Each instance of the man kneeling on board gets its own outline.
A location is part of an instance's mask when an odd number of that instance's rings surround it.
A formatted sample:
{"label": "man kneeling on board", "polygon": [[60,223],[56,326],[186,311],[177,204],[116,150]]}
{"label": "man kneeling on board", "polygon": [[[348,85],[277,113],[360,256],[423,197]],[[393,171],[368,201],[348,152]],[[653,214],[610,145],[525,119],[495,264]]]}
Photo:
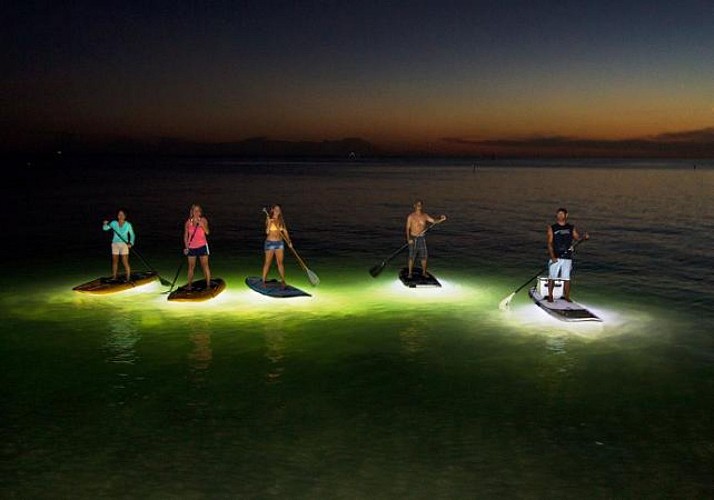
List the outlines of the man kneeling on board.
{"label": "man kneeling on board", "polygon": [[[556,223],[551,225],[547,229],[547,247],[550,258],[549,267],[548,295],[546,300],[553,303],[553,296],[554,280],[559,279],[564,281],[563,299],[567,301],[571,301],[570,296],[571,287],[570,276],[572,267],[573,247],[573,242],[581,241],[581,236],[573,225],[567,222],[568,214],[566,208],[559,208],[556,213]],[[590,238],[587,231],[582,238],[586,240]]]}

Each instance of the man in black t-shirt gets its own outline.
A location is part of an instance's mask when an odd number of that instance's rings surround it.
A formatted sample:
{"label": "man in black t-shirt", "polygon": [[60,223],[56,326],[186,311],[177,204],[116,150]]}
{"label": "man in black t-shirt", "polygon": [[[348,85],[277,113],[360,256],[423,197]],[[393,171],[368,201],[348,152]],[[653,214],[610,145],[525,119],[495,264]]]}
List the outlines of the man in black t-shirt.
{"label": "man in black t-shirt", "polygon": [[[559,208],[556,213],[556,223],[549,226],[547,230],[547,247],[550,258],[549,267],[548,295],[547,298],[548,302],[553,302],[553,297],[554,279],[559,279],[564,281],[563,299],[570,302],[570,292],[571,286],[570,279],[570,275],[572,267],[573,243],[579,241],[581,237],[575,227],[571,224],[567,222],[568,214],[566,208]],[[589,236],[586,232],[582,239],[589,239]]]}

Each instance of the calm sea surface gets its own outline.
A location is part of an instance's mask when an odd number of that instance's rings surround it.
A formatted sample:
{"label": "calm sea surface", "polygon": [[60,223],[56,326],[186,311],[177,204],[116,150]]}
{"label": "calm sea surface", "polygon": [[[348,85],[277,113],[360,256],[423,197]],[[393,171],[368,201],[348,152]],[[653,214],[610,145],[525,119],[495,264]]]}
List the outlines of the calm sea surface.
{"label": "calm sea surface", "polygon": [[[686,161],[388,162],[255,162],[209,159],[142,160],[98,159],[60,162],[51,170],[25,169],[7,199],[17,218],[7,228],[5,286],[0,293],[0,360],[3,365],[0,494],[4,498],[634,498],[700,498],[713,496],[714,438],[710,407],[714,398],[714,199],[714,163]],[[137,233],[137,250],[169,281],[182,263],[181,226],[193,201],[202,204],[211,225],[212,273],[227,280],[227,291],[212,301],[199,304],[168,303],[159,283],[112,296],[85,296],[72,291],[73,286],[109,273],[109,240],[100,223],[125,206]],[[578,248],[572,296],[605,319],[602,324],[565,324],[547,316],[521,290],[506,313],[497,304],[546,264],[545,231],[559,206],[568,207],[571,221],[592,239]],[[297,250],[322,283],[314,289],[292,255],[286,255],[288,281],[314,297],[280,301],[258,295],[244,286],[244,277],[261,274],[264,207],[281,202]],[[395,277],[407,258],[401,253],[376,280],[367,271],[403,244],[404,222],[416,197],[424,200],[426,212],[450,218],[428,234],[430,268],[444,285],[441,289],[405,289]]]}

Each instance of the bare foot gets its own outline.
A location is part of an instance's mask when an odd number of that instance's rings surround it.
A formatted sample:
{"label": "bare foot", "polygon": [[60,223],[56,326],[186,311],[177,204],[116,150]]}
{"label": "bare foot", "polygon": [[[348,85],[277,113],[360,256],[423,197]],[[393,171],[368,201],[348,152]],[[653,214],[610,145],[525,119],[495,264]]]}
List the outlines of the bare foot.
{"label": "bare foot", "polygon": [[553,298],[550,296],[549,296],[546,298],[547,302],[551,302],[550,303],[554,302]]}

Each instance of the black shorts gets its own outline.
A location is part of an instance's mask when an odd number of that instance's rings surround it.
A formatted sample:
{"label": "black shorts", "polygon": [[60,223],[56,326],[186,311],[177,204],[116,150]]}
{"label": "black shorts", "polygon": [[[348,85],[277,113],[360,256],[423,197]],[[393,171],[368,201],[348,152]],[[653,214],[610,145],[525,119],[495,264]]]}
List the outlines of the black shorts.
{"label": "black shorts", "polygon": [[191,256],[196,257],[205,256],[209,255],[210,251],[209,253],[208,245],[203,245],[205,246],[194,248],[189,248],[187,256]]}

